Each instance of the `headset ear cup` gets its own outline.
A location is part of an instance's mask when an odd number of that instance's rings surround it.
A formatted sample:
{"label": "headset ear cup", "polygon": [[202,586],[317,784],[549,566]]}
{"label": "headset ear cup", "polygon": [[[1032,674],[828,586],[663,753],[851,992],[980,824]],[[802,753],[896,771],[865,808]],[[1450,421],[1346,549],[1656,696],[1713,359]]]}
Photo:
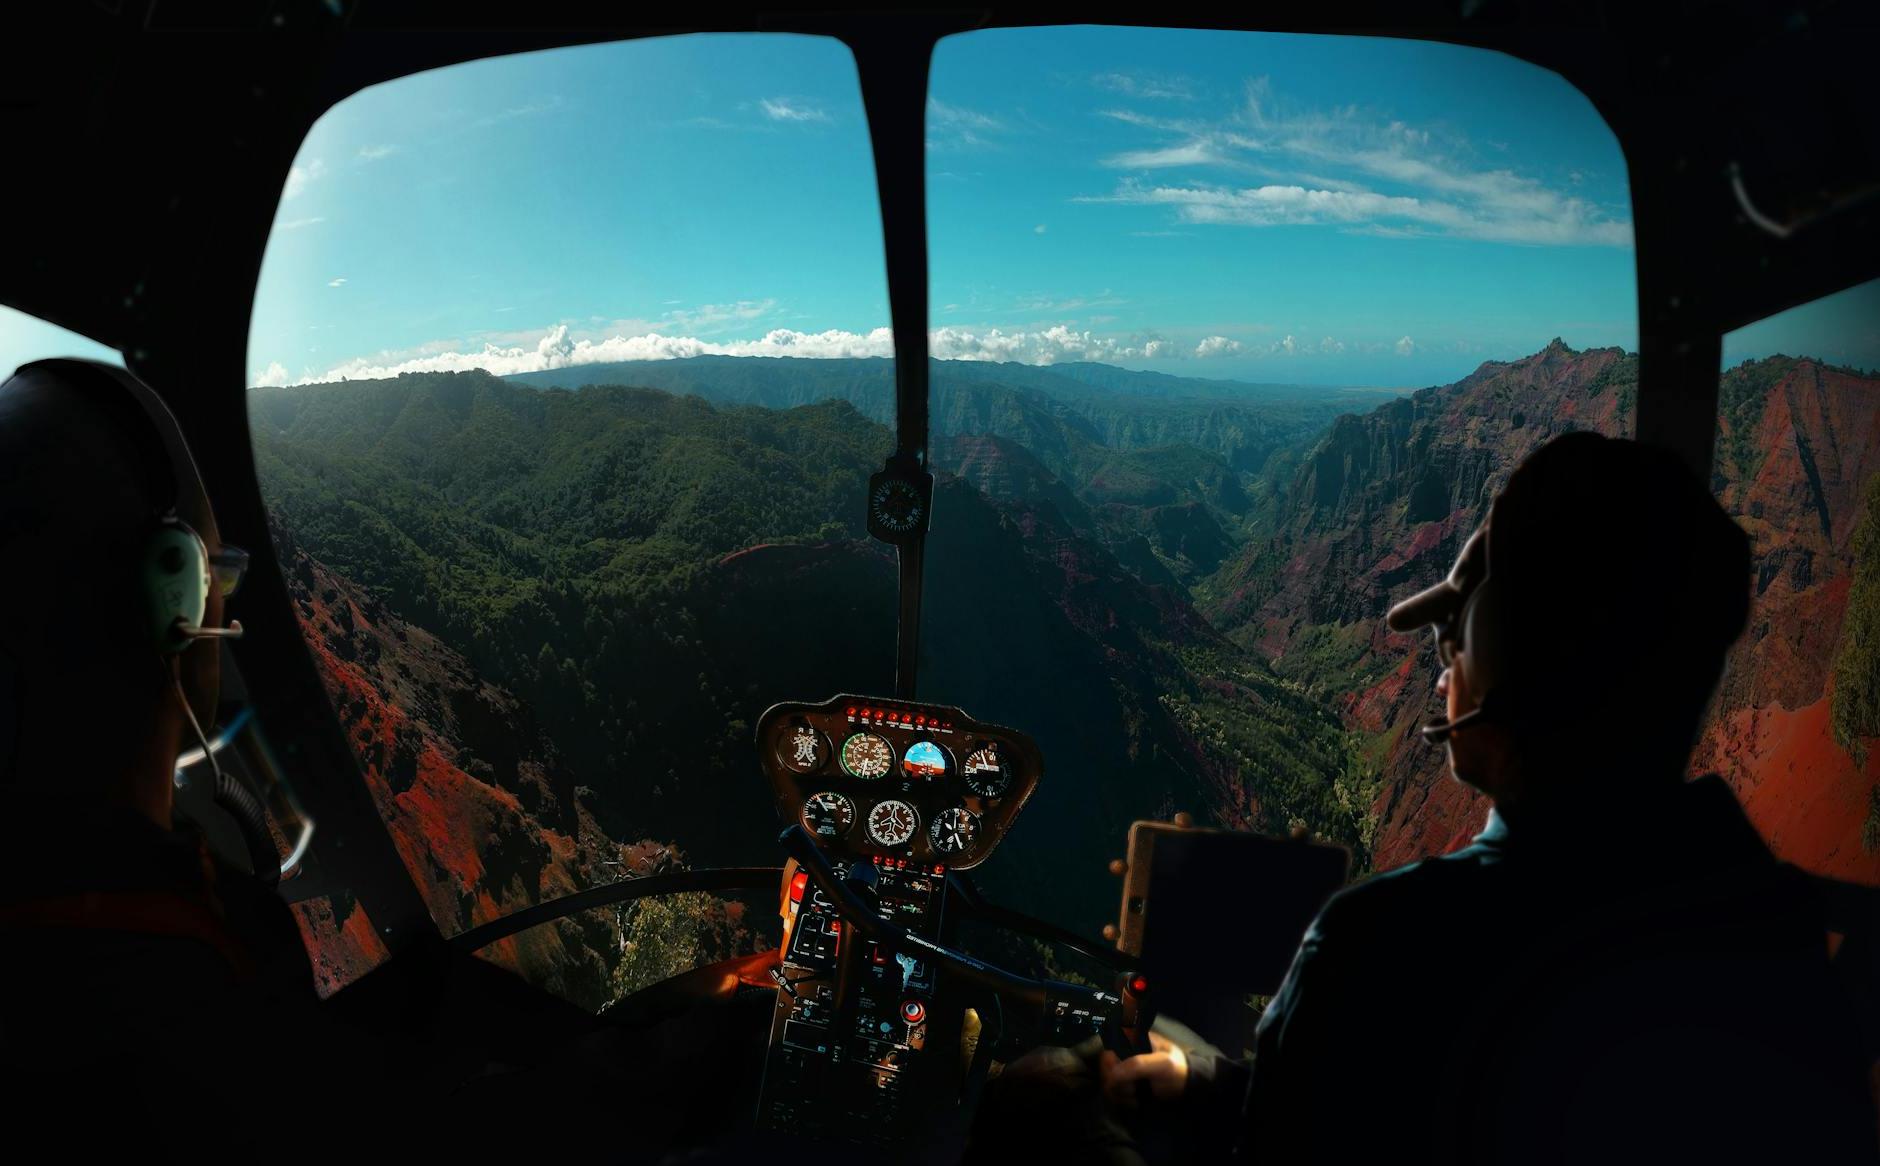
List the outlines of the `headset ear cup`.
{"label": "headset ear cup", "polygon": [[178,631],[179,625],[192,628],[201,626],[205,616],[211,576],[206,549],[198,535],[185,524],[172,518],[165,520],[148,542],[144,563],[145,593],[153,644],[160,653],[173,654],[182,651],[194,641]]}
{"label": "headset ear cup", "polygon": [[1501,616],[1497,590],[1492,578],[1483,579],[1470,596],[1463,613],[1464,672],[1468,691],[1473,694],[1478,706],[1486,703],[1490,695],[1505,679],[1501,656],[1504,646],[1502,637]]}

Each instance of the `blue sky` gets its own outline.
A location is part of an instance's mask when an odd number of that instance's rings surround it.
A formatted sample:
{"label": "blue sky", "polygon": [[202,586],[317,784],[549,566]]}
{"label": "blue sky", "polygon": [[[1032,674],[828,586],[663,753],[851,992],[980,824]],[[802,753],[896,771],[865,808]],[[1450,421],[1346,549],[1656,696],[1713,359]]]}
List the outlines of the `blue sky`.
{"label": "blue sky", "polygon": [[[939,356],[1044,362],[1083,358],[1191,375],[1267,381],[1412,386],[1453,380],[1487,359],[1525,355],[1558,334],[1575,346],[1637,345],[1630,218],[1619,148],[1584,98],[1552,74],[1492,53],[1390,40],[1162,30],[1066,28],[977,32],[943,42],[935,58],[927,128],[934,351]],[[891,354],[873,167],[852,58],[836,41],[788,36],[700,36],[585,47],[478,62],[381,85],[345,101],[315,125],[284,189],[257,296],[248,358],[252,383],[280,383],[441,367],[521,371],[564,364],[713,352],[814,356]],[[1821,342],[1822,326],[1770,323],[1732,348],[1734,358]],[[0,358],[40,354],[32,324],[0,317]],[[1839,360],[1880,365],[1880,340],[1869,335]]]}

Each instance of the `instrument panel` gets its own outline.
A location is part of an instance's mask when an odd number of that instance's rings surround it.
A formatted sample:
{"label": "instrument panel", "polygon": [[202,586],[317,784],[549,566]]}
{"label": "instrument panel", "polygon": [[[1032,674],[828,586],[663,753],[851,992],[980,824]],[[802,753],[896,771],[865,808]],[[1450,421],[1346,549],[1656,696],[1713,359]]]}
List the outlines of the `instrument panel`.
{"label": "instrument panel", "polygon": [[840,694],[820,704],[779,703],[758,718],[758,751],[783,821],[796,820],[832,854],[962,869],[976,866],[991,854],[1042,776],[1043,756],[1029,736],[1007,728],[977,722],[958,708]]}

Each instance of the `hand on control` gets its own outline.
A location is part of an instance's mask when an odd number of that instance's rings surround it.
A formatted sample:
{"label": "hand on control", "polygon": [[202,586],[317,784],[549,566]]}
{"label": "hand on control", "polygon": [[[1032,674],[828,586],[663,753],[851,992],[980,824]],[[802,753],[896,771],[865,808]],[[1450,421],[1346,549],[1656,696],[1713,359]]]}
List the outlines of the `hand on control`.
{"label": "hand on control", "polygon": [[1124,1108],[1136,1108],[1140,1094],[1139,1083],[1147,1082],[1150,1095],[1159,1100],[1172,1100],[1180,1097],[1185,1091],[1189,1075],[1188,1059],[1182,1047],[1158,1033],[1150,1032],[1151,1051],[1123,1060],[1107,1049],[1102,1052],[1099,1063],[1105,1097],[1111,1104]]}

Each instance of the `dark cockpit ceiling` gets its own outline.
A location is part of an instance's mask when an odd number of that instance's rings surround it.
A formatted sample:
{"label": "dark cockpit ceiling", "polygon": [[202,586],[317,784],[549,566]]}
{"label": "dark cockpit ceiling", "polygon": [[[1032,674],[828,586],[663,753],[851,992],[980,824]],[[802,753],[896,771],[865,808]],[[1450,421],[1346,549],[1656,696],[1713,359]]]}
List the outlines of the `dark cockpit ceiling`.
{"label": "dark cockpit ceiling", "polygon": [[[1,196],[0,302],[110,344],[173,405],[190,437],[229,538],[259,551],[240,613],[250,630],[243,664],[257,709],[306,781],[305,798],[327,837],[325,882],[353,889],[394,948],[437,931],[369,799],[292,618],[256,483],[242,398],[247,332],[260,262],[290,163],[310,125],[338,100],[379,81],[475,58],[572,44],[697,31],[771,31],[835,35],[855,50],[875,147],[898,364],[902,450],[925,450],[925,360],[927,295],[922,123],[929,51],[940,36],[983,26],[1068,23],[1145,24],[1143,10],[932,9],[914,15],[699,7],[662,26],[627,8],[544,0],[529,4],[281,0],[271,3],[93,0],[12,6],[0,79],[0,133],[11,163]],[[1734,2],[1641,4],[1524,0],[1264,3],[1227,22],[1216,8],[1158,8],[1155,24],[1426,38],[1497,49],[1556,71],[1586,93],[1617,135],[1629,167],[1638,259],[1641,435],[1708,466],[1723,332],[1880,274],[1880,106],[1866,90],[1880,40],[1880,15],[1871,4]]]}

